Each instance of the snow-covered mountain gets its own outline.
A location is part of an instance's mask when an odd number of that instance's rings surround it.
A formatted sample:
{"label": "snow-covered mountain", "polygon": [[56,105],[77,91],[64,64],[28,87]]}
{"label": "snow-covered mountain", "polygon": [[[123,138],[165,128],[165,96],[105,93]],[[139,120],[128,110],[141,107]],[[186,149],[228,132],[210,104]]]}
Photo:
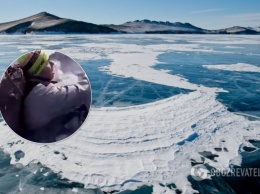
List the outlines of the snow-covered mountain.
{"label": "snow-covered mountain", "polygon": [[107,33],[116,32],[116,31],[108,27],[98,25],[90,23],[57,17],[57,16],[50,14],[46,12],[42,12],[35,15],[22,19],[5,23],[1,23],[0,26],[0,33],[5,33],[9,34],[16,33],[20,33],[24,34],[29,33],[64,33]]}

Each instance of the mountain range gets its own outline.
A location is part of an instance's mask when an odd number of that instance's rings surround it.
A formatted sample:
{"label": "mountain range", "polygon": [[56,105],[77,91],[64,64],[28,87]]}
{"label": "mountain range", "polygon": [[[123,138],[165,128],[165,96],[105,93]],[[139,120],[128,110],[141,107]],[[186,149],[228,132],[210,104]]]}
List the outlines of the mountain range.
{"label": "mountain range", "polygon": [[0,33],[12,34],[16,34],[39,33],[95,33],[113,33],[117,32],[117,31],[111,28],[86,22],[69,19],[61,18],[46,12],[42,12],[35,15],[22,19],[5,23],[1,23],[0,26]]}
{"label": "mountain range", "polygon": [[42,12],[35,15],[22,19],[14,21],[4,23],[0,23],[0,33],[3,34],[54,34],[72,33],[93,34],[97,34],[101,33],[105,34],[112,33],[131,33],[154,34],[260,34],[260,27],[246,27],[236,26],[228,28],[216,30],[209,30],[200,28],[193,25],[189,23],[184,23],[178,22],[172,23],[167,21],[165,22],[160,21],[140,20],[130,21],[120,25],[116,25],[112,24],[108,25],[98,25],[91,23],[69,19],[63,18],[50,14],[46,12]]}

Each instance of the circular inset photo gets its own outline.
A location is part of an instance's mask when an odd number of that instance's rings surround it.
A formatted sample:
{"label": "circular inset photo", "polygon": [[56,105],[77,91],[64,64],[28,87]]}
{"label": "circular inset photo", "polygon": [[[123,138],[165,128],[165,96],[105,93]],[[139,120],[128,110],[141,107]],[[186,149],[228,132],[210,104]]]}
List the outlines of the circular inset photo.
{"label": "circular inset photo", "polygon": [[24,54],[13,62],[8,68],[4,74],[0,83],[0,109],[3,117],[8,126],[18,135],[28,140],[39,143],[50,143],[59,141],[70,136],[79,129],[87,117],[89,112],[92,99],[91,87],[87,75],[78,63],[68,56],[59,52],[47,50],[38,50]]}

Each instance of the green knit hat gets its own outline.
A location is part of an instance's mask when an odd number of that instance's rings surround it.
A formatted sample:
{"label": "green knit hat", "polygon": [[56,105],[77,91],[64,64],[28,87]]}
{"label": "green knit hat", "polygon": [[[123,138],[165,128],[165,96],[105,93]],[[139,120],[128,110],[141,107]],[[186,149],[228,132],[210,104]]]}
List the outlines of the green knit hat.
{"label": "green knit hat", "polygon": [[29,73],[33,75],[39,75],[47,65],[48,64],[49,56],[47,53],[42,50],[40,51],[36,51],[32,54],[33,53],[28,53],[22,56],[18,59],[18,63],[24,68],[22,69],[28,70]]}

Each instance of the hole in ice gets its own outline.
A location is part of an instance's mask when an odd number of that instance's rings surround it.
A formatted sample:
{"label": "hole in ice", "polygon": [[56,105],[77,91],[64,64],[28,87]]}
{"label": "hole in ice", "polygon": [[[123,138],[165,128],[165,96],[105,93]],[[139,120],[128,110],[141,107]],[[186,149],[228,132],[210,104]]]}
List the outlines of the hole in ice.
{"label": "hole in ice", "polygon": [[166,187],[171,188],[169,189],[177,188],[175,184],[173,183],[169,184],[166,184]]}
{"label": "hole in ice", "polygon": [[203,157],[201,157],[201,161],[196,161],[195,159],[191,159],[191,166],[194,166],[198,164],[204,164],[205,158]]}
{"label": "hole in ice", "polygon": [[249,140],[249,142],[253,145],[258,148],[260,148],[260,141],[256,140]]}
{"label": "hole in ice", "polygon": [[215,161],[217,160],[213,160],[216,158],[214,157],[219,157],[219,155],[215,154],[213,154],[209,151],[203,151],[205,152],[200,152],[198,153],[205,157],[213,161]]}
{"label": "hole in ice", "polygon": [[161,183],[158,184],[163,187],[165,186],[165,185]]}
{"label": "hole in ice", "polygon": [[67,157],[66,156],[63,152],[62,154],[62,156],[63,158],[61,159],[66,160],[69,158]]}
{"label": "hole in ice", "polygon": [[69,158],[63,153],[58,152],[60,151],[54,151],[53,153],[57,155],[60,154],[61,154],[63,160],[67,160]]}
{"label": "hole in ice", "polygon": [[25,153],[23,151],[19,150],[14,153],[16,161],[18,161],[25,156]]}
{"label": "hole in ice", "polygon": [[8,147],[12,147],[14,144],[14,142],[11,142],[6,144],[10,146]]}
{"label": "hole in ice", "polygon": [[191,126],[192,129],[196,127],[196,124],[194,124],[192,125]]}
{"label": "hole in ice", "polygon": [[219,152],[222,151],[222,148],[214,148],[214,150]]}
{"label": "hole in ice", "polygon": [[15,143],[17,144],[21,142],[21,140],[19,140]]}
{"label": "hole in ice", "polygon": [[244,148],[243,146],[244,151],[248,152],[252,152],[252,151],[256,150],[256,148],[244,146]]}
{"label": "hole in ice", "polygon": [[57,151],[54,151],[54,154],[59,154],[61,152]]}
{"label": "hole in ice", "polygon": [[194,141],[198,136],[198,134],[196,133],[194,133],[192,134],[182,141],[178,142],[177,145],[183,145],[186,144],[184,143],[188,141],[189,142]]}

